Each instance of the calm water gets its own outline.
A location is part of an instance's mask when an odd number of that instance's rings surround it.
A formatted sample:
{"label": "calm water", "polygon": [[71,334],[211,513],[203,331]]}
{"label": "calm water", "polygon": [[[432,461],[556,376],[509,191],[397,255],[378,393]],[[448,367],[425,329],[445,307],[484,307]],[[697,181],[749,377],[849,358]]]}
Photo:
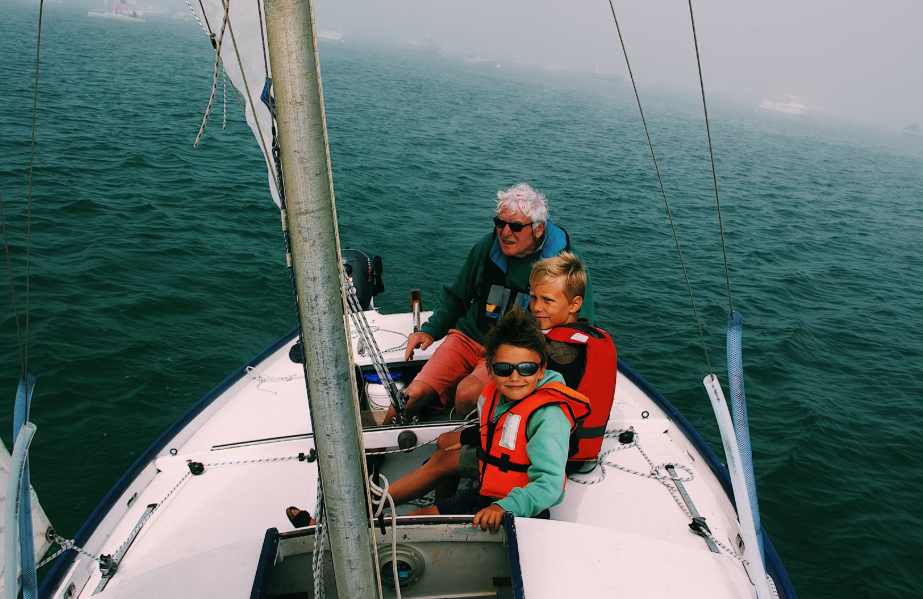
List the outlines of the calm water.
{"label": "calm water", "polygon": [[[90,20],[82,10],[48,6],[43,37],[32,222],[29,370],[38,377],[32,417],[39,429],[32,451],[33,483],[55,527],[69,537],[136,457],[176,418],[238,366],[293,327],[294,317],[277,212],[268,195],[263,160],[232,95],[224,132],[216,110],[199,149],[191,148],[211,86],[212,49],[195,23],[165,20],[136,24]],[[923,140],[880,128],[758,113],[712,97],[710,105],[736,309],[745,315],[744,360],[758,485],[765,524],[802,597],[923,596],[923,577],[917,564],[923,542],[919,508],[923,374],[923,269]],[[554,221],[565,227],[587,258],[596,288],[598,320],[615,335],[620,355],[676,404],[716,449],[721,445],[701,382],[707,372],[657,183],[629,86],[574,74],[474,67],[452,59],[406,55],[397,49],[345,43],[321,46],[332,155],[343,243],[384,256],[387,292],[380,299],[386,312],[407,309],[407,289],[418,286],[431,304],[441,284],[451,280],[474,241],[487,230],[495,191],[524,180],[547,192]],[[716,370],[724,379],[726,294],[704,127],[696,97],[643,87],[642,94]],[[20,310],[24,309],[26,200],[37,5],[6,5],[0,24],[0,186],[9,231]],[[0,422],[10,422],[19,361],[12,307],[4,273],[0,314]]]}

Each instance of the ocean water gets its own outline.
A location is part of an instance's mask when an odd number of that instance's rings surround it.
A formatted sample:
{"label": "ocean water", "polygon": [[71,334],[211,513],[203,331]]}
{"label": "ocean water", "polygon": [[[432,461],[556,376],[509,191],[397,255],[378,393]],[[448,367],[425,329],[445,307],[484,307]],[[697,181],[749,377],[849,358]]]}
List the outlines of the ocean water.
{"label": "ocean water", "polygon": [[[193,21],[163,19],[134,24],[87,18],[85,11],[56,3],[45,7],[31,221],[28,369],[38,377],[31,418],[39,428],[31,453],[33,484],[58,532],[71,537],[115,481],[169,424],[237,367],[293,327],[295,320],[277,210],[269,198],[263,160],[231,91],[223,130],[220,96],[199,149],[192,147],[210,92],[213,54],[207,38]],[[902,597],[923,595],[923,577],[917,564],[923,542],[920,511],[923,381],[923,139],[870,125],[760,113],[717,96],[709,100],[735,310],[743,313],[746,386],[763,522],[802,597]],[[407,289],[420,288],[430,308],[441,285],[452,279],[474,241],[489,229],[495,191],[524,180],[548,194],[552,220],[565,228],[587,259],[596,294],[598,320],[615,338],[620,356],[672,401],[719,452],[720,441],[701,381],[708,371],[630,85],[567,72],[473,66],[451,58],[407,54],[398,48],[349,43],[320,46],[342,243],[384,256],[386,292],[379,301],[385,312],[408,309]],[[724,334],[728,304],[704,125],[697,96],[641,85],[641,94],[697,301],[712,367],[726,381]],[[6,4],[0,26],[0,184],[21,322],[24,328],[28,173],[37,3]],[[21,360],[5,268],[0,283],[0,403],[0,421],[9,423]],[[1,436],[10,445],[11,425]]]}

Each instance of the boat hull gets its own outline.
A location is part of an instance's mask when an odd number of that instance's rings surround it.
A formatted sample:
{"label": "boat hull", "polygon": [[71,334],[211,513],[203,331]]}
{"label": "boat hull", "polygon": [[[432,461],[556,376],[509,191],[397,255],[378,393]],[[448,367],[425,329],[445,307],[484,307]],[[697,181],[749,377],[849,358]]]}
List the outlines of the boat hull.
{"label": "boat hull", "polygon": [[[285,530],[284,506],[292,503],[311,509],[316,468],[292,457],[308,454],[313,445],[303,381],[296,378],[300,368],[287,357],[298,333],[293,330],[231,375],[164,432],[113,487],[76,535],[75,541],[93,554],[113,552],[138,520],[137,515],[145,503],[160,501],[165,491],[174,494],[146,524],[110,587],[114,596],[149,596],[133,587],[168,569],[185,567],[180,549],[150,547],[156,537],[181,547],[210,540],[194,534],[189,541],[174,538],[193,526],[208,532],[223,522],[250,519],[246,535],[220,542],[256,562],[264,531],[270,527]],[[680,412],[630,367],[619,361],[619,384],[610,425],[634,427],[655,461],[662,446],[674,453],[664,458],[676,463],[688,455],[693,464],[707,463],[688,488],[718,536],[733,545],[736,521],[729,477],[716,455]],[[689,533],[681,513],[658,483],[610,469],[606,483],[589,486],[569,483],[565,501],[551,511],[557,526],[583,526],[633,508],[632,491],[654,493],[666,512],[654,537],[693,549],[698,559],[710,559],[702,540]],[[100,579],[94,565],[70,549],[60,558],[43,583],[39,595],[44,598],[58,597],[71,584],[75,584],[75,597],[90,595]],[[267,468],[246,487],[261,486],[282,504],[268,508],[240,505],[239,516],[233,516],[234,504],[214,497],[236,496],[246,505],[245,494],[218,489],[195,496],[197,488],[205,489],[207,484],[236,484],[233,467],[222,469],[223,465],[250,462],[241,468]],[[784,568],[764,531],[767,568],[783,598],[796,597]],[[388,458],[389,478],[418,465],[431,445],[409,454],[397,454]],[[382,427],[365,430],[366,447],[396,446],[400,427]],[[403,319],[412,327],[410,315],[379,315],[369,312],[372,324],[389,333],[402,330]],[[455,427],[439,423],[413,427],[419,444]],[[615,519],[600,527],[614,535],[631,535],[645,531],[644,525],[631,530],[618,530],[636,525]],[[186,459],[210,463],[206,475],[193,481],[186,473]],[[202,523],[203,516],[194,510],[210,510],[217,505],[228,512],[211,526]],[[261,414],[292,421],[263,426],[253,421]],[[400,362],[402,350],[385,351],[388,362]],[[137,575],[159,559],[163,559],[163,569]],[[378,339],[383,348],[391,350],[394,339]],[[188,510],[191,520],[182,521],[182,510]],[[622,489],[621,497],[604,495]],[[368,360],[356,355],[359,367]],[[724,568],[740,567],[737,561]],[[528,559],[543,560],[539,554]]]}

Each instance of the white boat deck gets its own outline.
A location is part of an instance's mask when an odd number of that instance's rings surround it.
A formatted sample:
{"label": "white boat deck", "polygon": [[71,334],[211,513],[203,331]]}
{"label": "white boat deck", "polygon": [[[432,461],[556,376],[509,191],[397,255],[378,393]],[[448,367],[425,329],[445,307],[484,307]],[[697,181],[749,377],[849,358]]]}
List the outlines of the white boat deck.
{"label": "white boat deck", "polygon": [[[151,504],[160,504],[143,526],[100,597],[249,597],[266,529],[293,530],[283,510],[292,504],[314,512],[317,465],[297,458],[314,448],[302,367],[288,359],[293,339],[228,389],[185,427],[135,479],[84,546],[91,555],[115,554]],[[516,520],[527,597],[609,597],[618,591],[644,597],[756,597],[744,568],[736,558],[712,552],[704,539],[688,530],[689,519],[663,483],[608,466],[604,481],[587,486],[569,480],[565,501],[551,510],[553,521]],[[718,541],[736,549],[739,529],[732,505],[704,459],[662,410],[641,390],[620,374],[608,429],[635,429],[639,444],[655,465],[668,463],[686,467],[695,478],[683,484]],[[75,585],[73,597],[89,597],[102,579],[96,562],[81,554],[53,596],[61,598],[72,581]],[[410,314],[386,315],[367,313],[382,349],[399,346],[412,327]],[[387,458],[382,471],[391,480],[423,462],[434,451],[431,445]],[[636,446],[610,454],[607,460],[639,472],[650,473],[650,466]],[[396,447],[399,428],[366,429],[365,447]],[[419,444],[455,427],[453,423],[415,426]],[[190,475],[188,460],[206,465],[202,475]],[[403,349],[386,353],[388,361],[403,362]],[[601,470],[576,477],[587,482],[600,479]],[[615,437],[606,439],[603,451],[621,446]],[[436,347],[416,354],[415,359],[427,358]],[[578,583],[561,572],[579,573]]]}

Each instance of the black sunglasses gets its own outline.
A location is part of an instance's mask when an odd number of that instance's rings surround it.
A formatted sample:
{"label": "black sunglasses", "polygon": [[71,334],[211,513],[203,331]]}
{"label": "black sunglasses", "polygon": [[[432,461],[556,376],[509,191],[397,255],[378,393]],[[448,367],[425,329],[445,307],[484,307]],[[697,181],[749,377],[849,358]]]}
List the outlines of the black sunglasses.
{"label": "black sunglasses", "polygon": [[491,369],[494,374],[503,377],[511,376],[514,370],[518,371],[521,376],[532,376],[536,374],[540,368],[540,364],[533,362],[526,362],[515,364],[500,362],[491,365]]}
{"label": "black sunglasses", "polygon": [[501,230],[508,226],[512,232],[517,233],[521,232],[525,226],[529,226],[533,224],[532,222],[527,223],[523,223],[509,222],[503,220],[496,216],[493,220],[496,228]]}

